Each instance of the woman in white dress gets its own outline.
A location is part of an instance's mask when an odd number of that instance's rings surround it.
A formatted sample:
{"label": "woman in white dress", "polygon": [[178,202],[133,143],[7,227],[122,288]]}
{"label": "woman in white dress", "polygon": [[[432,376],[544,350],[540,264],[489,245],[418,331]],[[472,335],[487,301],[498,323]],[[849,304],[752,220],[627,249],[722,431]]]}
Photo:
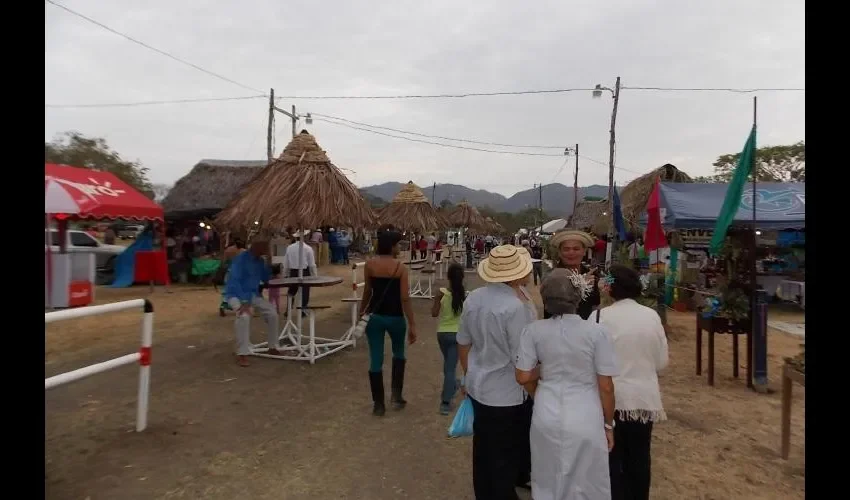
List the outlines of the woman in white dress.
{"label": "woman in white dress", "polygon": [[516,361],[516,379],[535,398],[530,436],[532,497],[536,500],[611,500],[608,456],[614,445],[613,424],[615,405],[613,378],[619,373],[611,339],[608,333],[596,323],[583,320],[576,312],[580,302],[590,291],[590,285],[581,276],[563,269],[554,269],[541,284],[542,304],[553,317],[531,323],[522,334]]}

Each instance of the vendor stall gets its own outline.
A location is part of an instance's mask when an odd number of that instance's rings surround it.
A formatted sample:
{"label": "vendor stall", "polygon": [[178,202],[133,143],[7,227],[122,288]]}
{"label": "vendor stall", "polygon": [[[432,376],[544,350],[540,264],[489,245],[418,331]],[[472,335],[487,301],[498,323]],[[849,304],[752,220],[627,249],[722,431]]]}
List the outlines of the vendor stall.
{"label": "vendor stall", "polygon": [[[163,208],[108,172],[53,164],[45,164],[45,204],[46,230],[55,222],[58,227],[59,255],[54,256],[51,251],[52,242],[47,240],[53,231],[46,231],[46,281],[45,285],[46,305],[50,307],[64,307],[90,304],[94,296],[95,259],[92,254],[76,250],[71,257],[68,251],[66,233],[69,220],[86,219],[90,220],[117,219],[158,222],[163,230]],[[127,281],[132,284],[137,266],[144,272],[139,273],[152,282],[168,284],[167,273],[162,272],[166,258],[164,249],[138,248],[145,259],[141,264],[137,264],[135,247],[140,239],[117,257],[114,269],[115,282]]]}

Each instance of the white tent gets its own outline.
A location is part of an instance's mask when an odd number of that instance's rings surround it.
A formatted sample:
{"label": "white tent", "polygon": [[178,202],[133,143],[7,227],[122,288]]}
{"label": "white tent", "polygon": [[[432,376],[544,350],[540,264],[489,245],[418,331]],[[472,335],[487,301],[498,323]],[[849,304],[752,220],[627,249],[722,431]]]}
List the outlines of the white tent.
{"label": "white tent", "polygon": [[553,233],[560,230],[565,228],[567,225],[567,220],[562,218],[558,218],[550,221],[544,224],[537,231],[544,233]]}

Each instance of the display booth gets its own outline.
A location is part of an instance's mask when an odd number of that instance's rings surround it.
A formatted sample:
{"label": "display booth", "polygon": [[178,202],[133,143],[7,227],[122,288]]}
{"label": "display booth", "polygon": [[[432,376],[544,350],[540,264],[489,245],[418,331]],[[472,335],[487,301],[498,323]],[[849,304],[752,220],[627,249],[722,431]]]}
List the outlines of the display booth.
{"label": "display booth", "polygon": [[[70,220],[102,220],[119,219],[158,223],[160,230],[164,232],[164,213],[160,206],[119,179],[111,173],[63,165],[45,164],[45,304],[47,308],[84,306],[92,303],[95,295],[96,266],[94,254],[75,248],[73,252],[68,252],[67,229]],[[157,251],[139,252],[146,255],[139,266],[140,274],[147,279],[168,284],[167,272],[161,273],[166,261],[165,249]],[[119,255],[120,260],[130,259],[129,271],[131,283],[135,275],[135,250],[129,248]],[[51,241],[53,231],[49,230],[55,223],[57,227],[58,242]],[[58,245],[59,252],[52,251],[53,245]],[[116,268],[116,281],[121,279]]]}

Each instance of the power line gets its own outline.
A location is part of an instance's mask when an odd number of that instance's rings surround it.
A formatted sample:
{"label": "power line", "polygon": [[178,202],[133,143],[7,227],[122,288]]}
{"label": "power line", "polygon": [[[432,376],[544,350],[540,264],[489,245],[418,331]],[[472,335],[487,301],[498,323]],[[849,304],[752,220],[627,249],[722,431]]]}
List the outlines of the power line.
{"label": "power line", "polygon": [[176,56],[163,50],[159,49],[112,28],[85,15],[75,11],[53,0],[45,0],[46,2],[67,12],[75,16],[85,20],[125,39],[173,60],[209,75],[232,84],[254,92],[262,94],[263,91],[256,89],[206,69]]}
{"label": "power line", "polygon": [[329,119],[367,127],[374,129],[386,130],[399,133],[428,138],[438,139],[484,145],[517,148],[544,149],[552,149],[563,150],[566,146],[529,145],[520,145],[480,141],[468,139],[454,138],[435,135],[431,135],[376,125],[350,120],[349,119],[316,113],[310,113],[314,117],[321,117]]}
{"label": "power line", "polygon": [[[314,113],[310,113],[314,120],[341,126],[352,129],[392,138],[433,145],[450,148],[501,154],[509,154],[527,156],[563,157],[563,154],[543,153],[536,153],[513,151],[503,151],[463,146],[436,142],[389,134],[368,128],[363,128],[374,126],[360,122],[347,121],[365,126],[361,127],[346,123],[334,121],[324,118],[325,115],[321,115]],[[579,155],[579,157],[600,165],[608,167],[608,163],[583,155]],[[615,164],[615,169],[624,171],[639,175],[644,175],[644,173],[617,166]],[[566,159],[560,170],[555,175],[556,178],[567,164]],[[450,139],[453,140],[467,142],[474,142],[469,140],[459,139]],[[439,137],[423,134],[419,134],[428,137]],[[409,133],[411,132],[398,131],[402,133]],[[482,143],[485,144],[497,144],[495,143]]]}
{"label": "power line", "polygon": [[678,92],[719,92],[742,93],[771,92],[804,92],[806,88],[684,88],[662,87],[650,87],[622,86],[620,90],[653,91]]}
{"label": "power line", "polygon": [[389,134],[375,130],[356,126],[345,123],[314,117],[314,120],[320,121],[353,129],[388,137],[393,138],[450,148],[501,154],[507,154],[528,156],[562,157],[562,154],[524,152],[512,151],[502,151],[448,144]]}
{"label": "power line", "polygon": [[261,98],[266,98],[266,96],[260,95],[254,95],[252,96],[243,96],[212,98],[192,98],[169,100],[143,101],[136,102],[114,103],[73,104],[45,104],[45,108],[58,109],[91,108],[109,108],[132,107],[159,105],[197,103],[231,101],[250,100]]}
{"label": "power line", "polygon": [[[545,94],[553,94],[599,90],[594,88],[559,88],[552,89],[512,91],[472,92],[436,94],[416,94],[382,95],[365,96],[361,95],[331,95],[313,96],[296,95],[280,96],[281,99],[344,100],[367,100],[390,99],[436,99],[505,96],[511,96]],[[628,86],[621,86],[622,90],[673,92],[721,92],[740,93],[805,91],[805,88],[707,88]]]}

